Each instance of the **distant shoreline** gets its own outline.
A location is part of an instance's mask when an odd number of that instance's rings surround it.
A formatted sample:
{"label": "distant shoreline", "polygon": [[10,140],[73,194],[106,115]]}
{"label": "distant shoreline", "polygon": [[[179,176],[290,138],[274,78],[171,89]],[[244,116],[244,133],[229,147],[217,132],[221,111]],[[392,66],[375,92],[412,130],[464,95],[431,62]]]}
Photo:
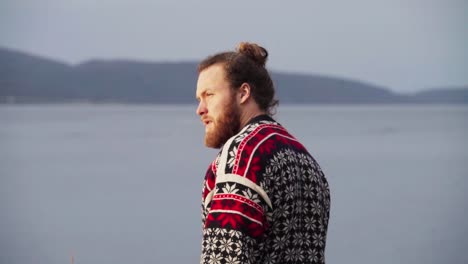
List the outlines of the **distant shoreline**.
{"label": "distant shoreline", "polygon": [[[3,69],[0,73],[0,104],[8,103],[12,104],[41,103],[53,104],[57,103],[124,104],[197,104],[194,96],[197,77],[196,62],[169,63],[120,60],[93,60],[73,66],[61,62],[24,53],[0,48],[0,65]],[[396,93],[390,88],[360,80],[316,74],[303,74],[273,71],[271,75],[276,89],[276,97],[280,99],[280,104],[333,105],[354,105],[449,104],[468,104],[468,86],[435,88],[413,93]]]}
{"label": "distant shoreline", "polygon": [[[178,107],[191,107],[196,108],[198,104],[194,103],[160,102],[147,102],[143,103],[137,102],[129,102],[109,101],[105,102],[81,101],[39,101],[17,102],[8,102],[0,101],[0,106],[56,106],[54,105],[75,106],[153,106],[157,107],[160,106],[165,107],[169,106]],[[421,102],[423,103],[407,102],[402,103],[400,102],[386,102],[382,103],[283,103],[278,106],[279,110],[284,107],[290,108],[311,107],[353,107],[357,108],[362,107],[429,107],[468,107],[468,104],[464,103],[429,103]]]}

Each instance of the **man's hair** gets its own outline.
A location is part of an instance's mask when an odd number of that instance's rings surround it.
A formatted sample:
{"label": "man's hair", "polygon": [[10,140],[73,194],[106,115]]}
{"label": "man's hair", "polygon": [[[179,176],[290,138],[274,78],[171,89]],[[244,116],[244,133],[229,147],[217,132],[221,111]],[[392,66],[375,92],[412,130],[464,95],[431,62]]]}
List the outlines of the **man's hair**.
{"label": "man's hair", "polygon": [[275,99],[275,91],[272,79],[265,66],[268,55],[268,53],[266,49],[254,43],[241,42],[235,52],[223,52],[208,57],[198,64],[198,73],[215,64],[222,64],[226,73],[226,77],[232,89],[239,89],[243,83],[248,83],[251,88],[251,94],[261,110],[265,111],[270,115],[274,114],[274,109],[278,104],[278,100]]}

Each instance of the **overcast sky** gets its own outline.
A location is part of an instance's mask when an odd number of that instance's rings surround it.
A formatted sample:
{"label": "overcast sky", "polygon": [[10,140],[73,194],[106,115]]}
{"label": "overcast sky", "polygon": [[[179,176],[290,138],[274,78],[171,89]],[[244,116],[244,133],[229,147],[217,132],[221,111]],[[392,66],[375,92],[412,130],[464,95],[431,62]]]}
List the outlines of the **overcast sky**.
{"label": "overcast sky", "polygon": [[386,87],[395,91],[410,92],[429,88],[468,85],[468,0],[412,0],[296,1],[263,1],[245,0],[229,1],[201,0],[195,1],[123,0],[0,0],[0,46],[48,57],[70,63],[78,63],[92,58],[107,59],[123,58],[150,61],[176,61],[199,60],[212,53],[233,48],[241,41],[257,42],[269,50],[270,56],[267,66],[272,70],[320,74],[355,79]]}

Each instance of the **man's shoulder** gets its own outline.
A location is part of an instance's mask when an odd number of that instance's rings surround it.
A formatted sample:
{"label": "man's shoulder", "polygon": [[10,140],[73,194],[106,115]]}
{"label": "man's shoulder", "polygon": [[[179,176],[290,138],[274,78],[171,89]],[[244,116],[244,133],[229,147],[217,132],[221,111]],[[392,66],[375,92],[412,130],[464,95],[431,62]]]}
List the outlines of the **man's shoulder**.
{"label": "man's shoulder", "polygon": [[[229,149],[238,152],[238,156],[245,155],[262,154],[272,154],[276,152],[285,151],[288,153],[292,152],[303,153],[310,155],[304,145],[281,124],[272,119],[268,119],[252,123],[242,132],[235,136],[230,144]],[[238,148],[241,151],[237,151]]]}
{"label": "man's shoulder", "polygon": [[231,144],[235,145],[247,139],[257,138],[261,139],[275,133],[287,133],[286,129],[277,122],[271,119],[272,120],[261,120],[256,122],[250,123],[236,135],[233,138]]}

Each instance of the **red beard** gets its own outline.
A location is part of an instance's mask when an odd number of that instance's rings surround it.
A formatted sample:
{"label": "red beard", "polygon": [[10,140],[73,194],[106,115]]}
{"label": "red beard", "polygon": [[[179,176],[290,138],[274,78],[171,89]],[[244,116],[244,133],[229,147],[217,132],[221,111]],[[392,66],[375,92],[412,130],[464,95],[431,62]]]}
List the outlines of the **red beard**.
{"label": "red beard", "polygon": [[236,107],[235,100],[230,100],[230,103],[225,107],[223,112],[213,123],[214,127],[211,132],[206,132],[205,137],[205,146],[212,148],[220,148],[228,139],[237,134],[240,130],[240,110]]}

